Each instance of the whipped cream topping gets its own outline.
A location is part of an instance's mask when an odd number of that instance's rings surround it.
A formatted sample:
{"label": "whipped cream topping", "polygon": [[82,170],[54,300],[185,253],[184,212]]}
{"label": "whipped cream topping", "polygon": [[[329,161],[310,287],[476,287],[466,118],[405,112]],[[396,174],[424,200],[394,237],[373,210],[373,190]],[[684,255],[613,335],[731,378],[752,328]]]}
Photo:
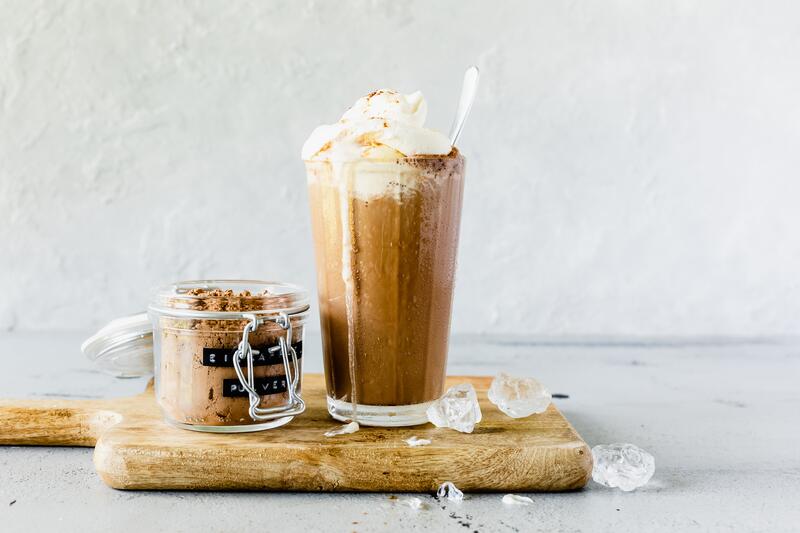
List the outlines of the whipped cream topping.
{"label": "whipped cream topping", "polygon": [[427,114],[427,104],[421,92],[405,95],[392,90],[382,89],[361,98],[335,124],[318,126],[311,134],[302,149],[302,159],[309,160],[347,161],[364,158],[369,159],[388,160],[417,155],[448,155],[452,149],[449,139],[443,133],[423,127]]}

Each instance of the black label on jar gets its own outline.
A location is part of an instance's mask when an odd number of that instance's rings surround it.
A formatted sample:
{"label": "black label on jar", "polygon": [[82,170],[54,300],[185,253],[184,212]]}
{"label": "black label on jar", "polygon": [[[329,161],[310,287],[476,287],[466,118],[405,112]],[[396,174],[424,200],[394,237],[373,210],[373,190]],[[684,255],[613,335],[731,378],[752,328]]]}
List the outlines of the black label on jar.
{"label": "black label on jar", "polygon": [[[213,367],[233,367],[233,362],[236,350],[235,348],[203,348],[202,359],[202,365]],[[283,364],[283,359],[277,346],[253,346],[253,362],[254,366],[267,366]],[[302,340],[292,345],[297,355],[298,360],[302,357]],[[246,366],[246,359],[240,360],[240,366]]]}
{"label": "black label on jar", "polygon": [[[254,383],[254,388],[259,395],[263,396],[283,393],[287,391],[287,382],[285,374],[278,376],[272,376],[255,378]],[[223,379],[223,397],[247,397],[248,393],[241,384],[238,379]]]}

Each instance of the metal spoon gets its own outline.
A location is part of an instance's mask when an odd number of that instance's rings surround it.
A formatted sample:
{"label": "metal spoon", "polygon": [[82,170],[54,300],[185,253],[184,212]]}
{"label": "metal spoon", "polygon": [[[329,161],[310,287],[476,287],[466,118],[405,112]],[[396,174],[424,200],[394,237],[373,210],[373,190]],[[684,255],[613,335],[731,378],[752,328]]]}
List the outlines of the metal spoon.
{"label": "metal spoon", "polygon": [[468,67],[465,73],[461,92],[456,114],[450,130],[449,138],[453,147],[461,133],[474,101],[477,90],[479,77],[479,70],[477,66],[473,65]]}

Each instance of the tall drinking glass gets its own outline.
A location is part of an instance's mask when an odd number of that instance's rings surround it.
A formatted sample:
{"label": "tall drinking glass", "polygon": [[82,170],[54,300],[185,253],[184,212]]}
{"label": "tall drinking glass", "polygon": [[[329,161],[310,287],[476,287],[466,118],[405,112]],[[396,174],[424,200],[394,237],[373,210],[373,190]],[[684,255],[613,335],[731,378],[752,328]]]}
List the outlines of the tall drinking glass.
{"label": "tall drinking glass", "polygon": [[443,394],[463,190],[464,160],[455,148],[448,156],[418,156],[386,161],[365,159],[344,162],[306,161],[316,258],[323,351],[329,412],[335,419],[379,426],[407,426],[425,423],[428,404]]}

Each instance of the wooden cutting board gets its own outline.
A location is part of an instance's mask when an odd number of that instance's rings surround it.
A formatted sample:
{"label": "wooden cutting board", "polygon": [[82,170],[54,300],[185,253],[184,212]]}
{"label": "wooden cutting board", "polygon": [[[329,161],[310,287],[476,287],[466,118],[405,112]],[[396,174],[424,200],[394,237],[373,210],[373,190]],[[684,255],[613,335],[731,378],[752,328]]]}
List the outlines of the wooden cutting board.
{"label": "wooden cutting board", "polygon": [[[588,446],[552,404],[545,413],[522,419],[511,419],[499,411],[485,396],[491,377],[450,377],[447,385],[470,381],[477,389],[484,418],[471,435],[427,425],[408,428],[363,428],[355,434],[326,438],[322,433],[341,424],[329,418],[325,405],[324,383],[321,374],[304,375],[303,392],[308,410],[286,426],[261,432],[232,435],[207,434],[173,428],[162,421],[151,387],[138,396],[106,400],[0,400],[0,445],[95,446],[94,465],[104,482],[117,489],[164,489],[326,491],[433,492],[446,480],[466,491],[560,491],[583,488],[591,474],[592,460]],[[413,436],[432,440],[431,445],[411,448],[403,440]]]}

